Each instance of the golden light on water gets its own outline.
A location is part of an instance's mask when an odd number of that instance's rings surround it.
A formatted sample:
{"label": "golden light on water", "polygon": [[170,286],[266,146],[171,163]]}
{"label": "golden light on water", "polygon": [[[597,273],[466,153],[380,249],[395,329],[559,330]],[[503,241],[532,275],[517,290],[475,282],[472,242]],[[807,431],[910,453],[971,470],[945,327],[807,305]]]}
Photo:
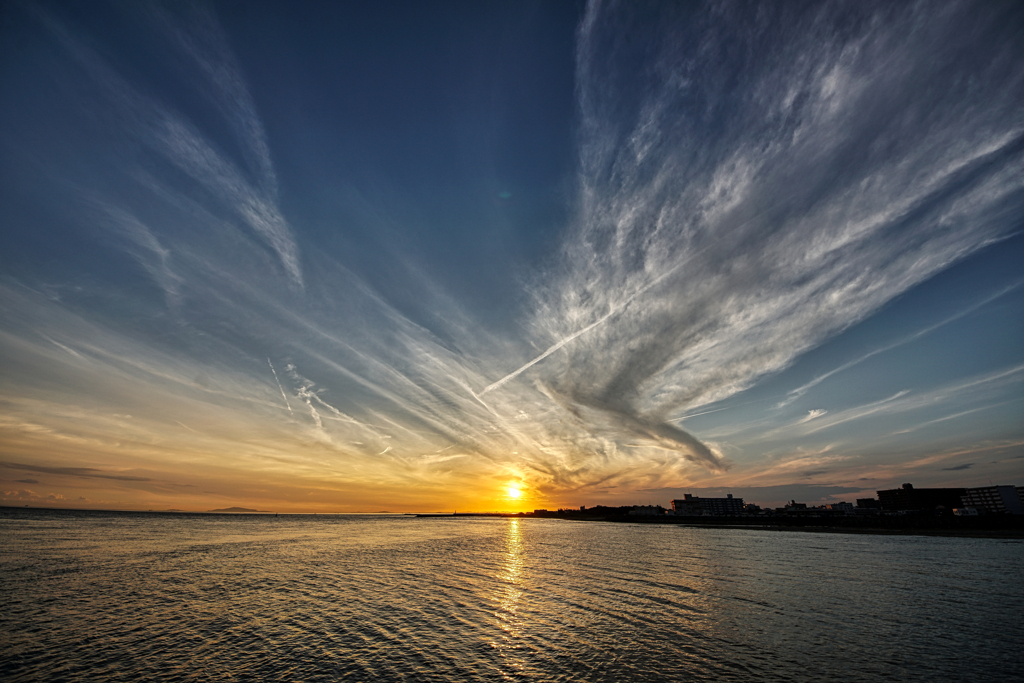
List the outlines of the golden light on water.
{"label": "golden light on water", "polygon": [[524,546],[522,529],[518,519],[510,519],[505,538],[505,551],[500,573],[495,577],[500,581],[495,596],[496,608],[494,612],[496,624],[501,631],[500,637],[491,641],[491,646],[499,651],[506,668],[502,677],[507,680],[519,677],[526,668],[526,663],[522,653],[525,637],[525,623],[518,612],[524,593],[522,589],[524,564]]}

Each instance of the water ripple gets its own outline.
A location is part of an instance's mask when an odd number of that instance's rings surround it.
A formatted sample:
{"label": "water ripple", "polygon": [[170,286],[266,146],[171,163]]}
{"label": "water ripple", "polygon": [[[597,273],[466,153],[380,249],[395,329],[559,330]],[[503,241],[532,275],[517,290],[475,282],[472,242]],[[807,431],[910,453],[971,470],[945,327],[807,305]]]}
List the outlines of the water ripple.
{"label": "water ripple", "polygon": [[1000,679],[1021,680],[1024,629],[1018,617],[1024,602],[1024,544],[990,540],[807,534],[510,519],[439,520],[389,516],[216,516],[6,510],[0,512],[0,612],[5,646],[0,654],[0,677],[7,681],[391,680],[402,681],[645,681],[686,680],[757,681]]}

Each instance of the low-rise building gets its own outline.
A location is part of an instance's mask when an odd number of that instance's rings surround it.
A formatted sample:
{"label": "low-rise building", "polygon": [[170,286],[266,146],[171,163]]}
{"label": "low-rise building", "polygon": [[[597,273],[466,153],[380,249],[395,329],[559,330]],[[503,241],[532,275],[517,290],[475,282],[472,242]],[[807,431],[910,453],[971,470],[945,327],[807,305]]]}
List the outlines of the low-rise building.
{"label": "low-rise building", "polygon": [[742,498],[735,498],[729,493],[726,498],[703,498],[684,493],[683,500],[671,500],[672,509],[676,516],[686,516],[695,515],[714,516],[737,515],[742,514],[744,505]]}
{"label": "low-rise building", "polygon": [[1018,492],[1018,488],[1010,485],[968,488],[961,498],[963,506],[976,508],[979,512],[993,513],[1024,514],[1024,505]]}
{"label": "low-rise building", "polygon": [[878,490],[878,498],[882,508],[885,512],[906,511],[913,511],[930,512],[940,508],[950,511],[963,505],[961,498],[967,490],[963,488],[926,488],[916,489],[909,483],[904,483],[900,489]]}
{"label": "low-rise building", "polygon": [[659,506],[653,506],[650,505],[646,506],[634,506],[629,512],[630,515],[650,516],[659,516],[664,513],[664,509]]}

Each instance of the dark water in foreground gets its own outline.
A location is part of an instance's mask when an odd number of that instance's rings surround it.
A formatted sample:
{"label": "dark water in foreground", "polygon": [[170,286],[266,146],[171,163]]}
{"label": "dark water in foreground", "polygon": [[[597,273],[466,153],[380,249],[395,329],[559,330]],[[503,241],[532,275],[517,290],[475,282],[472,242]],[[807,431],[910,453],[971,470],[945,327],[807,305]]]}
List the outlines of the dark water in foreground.
{"label": "dark water in foreground", "polygon": [[1024,543],[1004,540],[796,533],[523,519],[419,519],[396,516],[207,516],[0,510],[0,677],[4,680],[258,680],[489,681],[507,679],[547,681],[728,681],[1024,680]]}

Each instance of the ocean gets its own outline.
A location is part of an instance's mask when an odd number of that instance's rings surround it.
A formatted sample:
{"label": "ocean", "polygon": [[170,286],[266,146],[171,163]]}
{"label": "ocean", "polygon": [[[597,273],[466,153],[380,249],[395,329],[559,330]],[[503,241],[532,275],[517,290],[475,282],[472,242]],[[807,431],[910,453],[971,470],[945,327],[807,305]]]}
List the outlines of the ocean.
{"label": "ocean", "polygon": [[397,515],[213,515],[26,510],[0,509],[0,679],[7,681],[337,681],[862,681],[1024,681],[1024,542],[1017,540],[794,532],[508,518],[419,518]]}

